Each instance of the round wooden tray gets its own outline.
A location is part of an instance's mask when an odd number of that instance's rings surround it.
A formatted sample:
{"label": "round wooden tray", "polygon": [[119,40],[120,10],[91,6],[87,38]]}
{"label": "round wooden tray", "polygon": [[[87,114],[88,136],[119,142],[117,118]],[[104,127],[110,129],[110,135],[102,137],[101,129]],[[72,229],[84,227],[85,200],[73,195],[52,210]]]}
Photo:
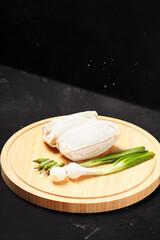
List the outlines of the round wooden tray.
{"label": "round wooden tray", "polygon": [[150,134],[144,130],[130,123],[117,119],[99,116],[99,119],[115,122],[119,127],[121,133],[119,139],[116,143],[107,153],[138,146],[145,146],[147,150],[155,152],[155,157],[137,166],[125,170],[121,172],[105,176],[83,176],[75,180],[67,179],[62,182],[57,183],[53,183],[50,177],[39,173],[34,167],[38,165],[31,160],[42,157],[54,159],[60,162],[64,161],[67,165],[70,161],[61,155],[59,151],[50,147],[44,143],[41,134],[43,125],[52,120],[53,118],[40,121],[32,124],[22,129],[16,133],[7,141],[2,150],[1,157],[1,169],[3,178],[9,188],[21,197],[28,201],[40,206],[54,210],[77,213],[88,213],[101,212],[113,210],[128,206],[143,199],[154,191],[159,186],[160,164],[160,146],[158,141]]}

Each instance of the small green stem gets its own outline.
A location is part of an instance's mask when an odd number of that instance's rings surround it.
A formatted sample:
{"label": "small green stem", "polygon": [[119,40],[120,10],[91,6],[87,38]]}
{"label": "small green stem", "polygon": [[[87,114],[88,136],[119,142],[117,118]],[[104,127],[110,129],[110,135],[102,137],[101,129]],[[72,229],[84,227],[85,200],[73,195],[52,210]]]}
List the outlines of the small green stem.
{"label": "small green stem", "polygon": [[48,168],[47,171],[49,173],[53,167],[62,167],[66,164],[63,162],[62,163],[56,164]]}
{"label": "small green stem", "polygon": [[49,163],[48,163],[45,165],[44,166],[40,172],[41,173],[46,170],[52,166],[56,165],[58,163],[54,161],[53,161]]}
{"label": "small green stem", "polygon": [[33,160],[33,162],[41,163],[50,159],[47,158],[41,158]]}
{"label": "small green stem", "polygon": [[34,168],[37,169],[43,169],[43,167],[47,164],[51,162],[53,162],[53,160],[47,160],[42,162],[36,167]]}

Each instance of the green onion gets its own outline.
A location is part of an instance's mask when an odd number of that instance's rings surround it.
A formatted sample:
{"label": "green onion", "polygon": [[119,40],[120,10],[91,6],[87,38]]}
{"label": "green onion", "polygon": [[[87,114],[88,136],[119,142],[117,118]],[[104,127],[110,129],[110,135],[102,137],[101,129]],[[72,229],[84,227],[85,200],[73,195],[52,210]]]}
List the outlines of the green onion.
{"label": "green onion", "polygon": [[152,152],[145,151],[147,152],[136,154],[131,155],[124,157],[123,157],[119,159],[115,162],[111,164],[103,170],[105,174],[108,174],[118,172],[128,168],[130,168],[139,164],[153,158],[156,155]]}
{"label": "green onion", "polygon": [[36,167],[34,168],[36,169],[43,169],[45,165],[51,162],[53,162],[53,160],[47,160],[42,162]]}
{"label": "green onion", "polygon": [[62,163],[56,164],[48,168],[47,171],[49,173],[53,167],[62,167],[66,164],[63,162]]}
{"label": "green onion", "polygon": [[80,166],[80,164],[74,163],[70,163],[67,168],[68,175],[71,179],[75,179],[81,177],[79,176],[88,175],[106,175],[114,173],[119,172],[128,168],[130,168],[148,160],[154,157],[156,155],[152,152],[145,151],[144,153],[137,153],[126,156],[123,156],[113,163],[108,165],[108,166],[103,168],[103,169],[92,168],[88,168]]}
{"label": "green onion", "polygon": [[33,162],[41,163],[50,159],[47,158],[41,158],[33,160]]}
{"label": "green onion", "polygon": [[87,167],[92,167],[104,164],[111,163],[115,162],[115,161],[121,157],[126,156],[132,154],[138,153],[142,153],[145,152],[145,147],[143,146],[139,146],[141,147],[132,148],[124,150],[111,153],[99,158],[87,161],[79,164],[80,166]]}
{"label": "green onion", "polygon": [[[66,177],[68,175],[71,179],[75,179],[78,178],[83,175],[106,175],[122,171],[123,170],[127,169],[142,163],[152,158],[156,155],[152,152],[148,152],[150,151],[144,149],[146,148],[142,146],[140,147],[132,148],[116,152],[111,153],[99,158],[87,161],[80,164],[74,163],[73,162],[67,165],[67,168],[62,168],[65,164],[64,162],[60,163],[58,163],[53,160],[46,159],[44,158],[40,158],[36,160],[32,161],[40,164],[34,168],[41,170],[40,172],[45,171],[46,171],[46,174],[49,174],[52,168],[56,167],[60,167],[60,168],[63,172],[67,171]],[[106,163],[111,163],[102,169],[92,168],[89,167],[99,166],[97,165],[108,164]],[[54,174],[60,174],[61,171],[58,171],[59,168],[54,168],[56,169],[53,169]],[[57,182],[57,177],[56,180]]]}
{"label": "green onion", "polygon": [[52,166],[56,165],[58,163],[56,162],[53,160],[54,161],[49,162],[46,164],[44,166],[40,172],[41,173],[46,170]]}
{"label": "green onion", "polygon": [[43,173],[41,172],[46,171],[48,174],[52,168],[56,166],[59,167],[61,167],[65,165],[65,164],[64,162],[60,163],[57,163],[56,161],[48,159],[49,158],[38,158],[40,159],[36,159],[32,161],[40,164],[33,169],[37,169],[41,170],[40,173]]}

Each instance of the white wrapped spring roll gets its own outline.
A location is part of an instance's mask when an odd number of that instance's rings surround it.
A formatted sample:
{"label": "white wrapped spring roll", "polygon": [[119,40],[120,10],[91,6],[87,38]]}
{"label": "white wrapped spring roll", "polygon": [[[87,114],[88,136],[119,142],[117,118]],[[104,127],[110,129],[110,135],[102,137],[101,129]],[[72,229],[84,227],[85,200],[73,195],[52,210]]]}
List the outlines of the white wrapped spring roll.
{"label": "white wrapped spring roll", "polygon": [[42,136],[45,142],[52,147],[56,147],[56,142],[61,135],[63,134],[67,131],[85,124],[89,119],[96,119],[96,118],[98,115],[96,111],[83,111],[85,112],[81,112],[68,115],[58,118],[56,118],[50,122],[46,124],[42,130]]}
{"label": "white wrapped spring roll", "polygon": [[92,158],[97,156],[103,153],[109,149],[116,141],[118,139],[119,133],[119,128],[113,123],[96,119],[89,119],[91,120],[85,123],[85,124],[72,129],[67,131],[58,138],[56,145],[60,152],[65,156],[71,160],[76,161]]}

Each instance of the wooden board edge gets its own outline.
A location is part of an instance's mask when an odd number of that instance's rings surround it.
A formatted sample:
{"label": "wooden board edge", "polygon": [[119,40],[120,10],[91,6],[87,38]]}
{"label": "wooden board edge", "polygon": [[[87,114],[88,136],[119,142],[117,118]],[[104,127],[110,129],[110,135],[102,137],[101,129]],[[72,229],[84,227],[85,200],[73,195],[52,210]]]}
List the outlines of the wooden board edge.
{"label": "wooden board edge", "polygon": [[[1,166],[1,168],[2,176],[5,182],[10,189],[22,198],[36,205],[50,209],[58,211],[66,212],[79,213],[93,213],[104,212],[118,209],[129,206],[135,203],[140,201],[152,193],[159,185],[159,181],[160,181],[159,177],[148,187],[137,193],[133,195],[120,199],[110,202],[104,202],[102,199],[102,202],[98,203],[77,203],[59,202],[55,200],[54,201],[49,199],[48,199],[44,201],[42,197],[36,196],[33,194],[29,192],[24,189],[24,193],[22,193],[22,189],[17,185],[9,179],[3,170],[3,166]],[[116,121],[120,123],[122,122],[126,123],[126,124],[134,126],[134,128],[141,129],[145,134],[149,135],[156,144],[158,147],[158,155],[159,157],[160,147],[159,142],[149,133],[145,130],[131,123],[129,123],[119,119],[112,118],[100,116],[98,117],[102,118],[112,121],[118,120]],[[18,131],[18,132],[11,136],[11,138],[16,138],[19,134],[25,130],[29,129],[32,124],[32,127],[36,126],[38,122],[38,124],[43,124],[43,122],[49,121],[52,119],[45,119],[29,125],[22,129]],[[4,147],[1,154],[3,155],[3,154],[11,140],[9,139],[4,146]],[[37,205],[37,199],[39,203]],[[120,203],[115,203],[118,201]]]}
{"label": "wooden board edge", "polygon": [[92,213],[98,213],[111,211],[115,211],[132,205],[137,203],[141,201],[151,194],[153,192],[154,192],[159,185],[159,178],[156,179],[151,185],[139,192],[120,199],[113,200],[109,202],[108,202],[103,199],[102,202],[96,203],[81,203],[77,202],[77,203],[62,202],[54,200],[48,199],[43,199],[41,196],[35,195],[28,191],[23,189],[23,190],[9,179],[1,168],[1,173],[4,180],[4,181],[9,188],[11,190],[17,195],[28,202],[37,206],[56,211],[71,213],[87,214]]}

